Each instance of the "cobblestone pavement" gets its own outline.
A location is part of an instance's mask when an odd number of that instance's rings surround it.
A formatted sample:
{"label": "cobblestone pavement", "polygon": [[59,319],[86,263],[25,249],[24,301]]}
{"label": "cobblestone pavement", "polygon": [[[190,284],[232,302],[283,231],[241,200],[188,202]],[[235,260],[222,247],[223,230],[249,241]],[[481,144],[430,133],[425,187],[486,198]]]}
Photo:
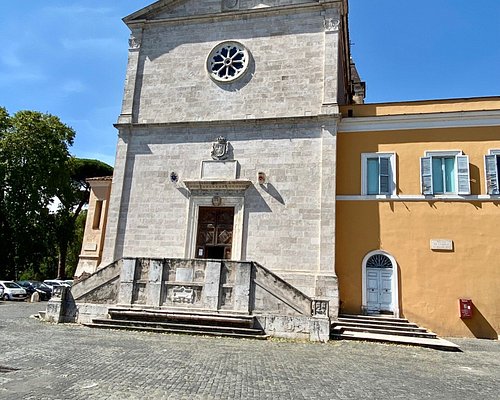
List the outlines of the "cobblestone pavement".
{"label": "cobblestone pavement", "polygon": [[271,340],[264,341],[158,334],[92,329],[74,324],[48,324],[28,316],[45,307],[45,303],[39,304],[0,302],[0,399],[86,399],[319,399],[498,399],[500,391],[500,343],[496,341],[461,339],[453,340],[463,348],[464,353],[452,353],[413,347],[344,341],[321,344]]}

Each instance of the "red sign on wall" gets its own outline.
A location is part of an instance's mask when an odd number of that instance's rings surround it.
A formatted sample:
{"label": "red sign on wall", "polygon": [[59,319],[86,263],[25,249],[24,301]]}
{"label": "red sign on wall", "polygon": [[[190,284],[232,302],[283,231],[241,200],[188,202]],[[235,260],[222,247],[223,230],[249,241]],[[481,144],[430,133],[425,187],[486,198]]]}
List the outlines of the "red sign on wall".
{"label": "red sign on wall", "polygon": [[468,319],[472,318],[472,300],[470,299],[459,299],[459,315],[461,319]]}

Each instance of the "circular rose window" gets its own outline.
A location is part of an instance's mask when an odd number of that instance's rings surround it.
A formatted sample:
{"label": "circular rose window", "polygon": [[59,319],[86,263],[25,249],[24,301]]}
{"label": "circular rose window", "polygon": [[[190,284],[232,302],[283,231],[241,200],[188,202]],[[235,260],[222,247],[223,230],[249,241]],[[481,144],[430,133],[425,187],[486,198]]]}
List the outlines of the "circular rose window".
{"label": "circular rose window", "polygon": [[246,72],[249,61],[249,56],[248,52],[244,46],[237,42],[225,42],[216,46],[211,52],[207,60],[207,68],[210,75],[214,80],[222,82],[228,82],[233,81],[241,77]]}

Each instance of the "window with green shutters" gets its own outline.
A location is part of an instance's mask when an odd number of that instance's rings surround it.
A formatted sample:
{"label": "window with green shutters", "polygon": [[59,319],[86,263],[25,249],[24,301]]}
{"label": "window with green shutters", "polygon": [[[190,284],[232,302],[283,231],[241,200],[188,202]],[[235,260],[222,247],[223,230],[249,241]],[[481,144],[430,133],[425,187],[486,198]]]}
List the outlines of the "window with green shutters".
{"label": "window with green shutters", "polygon": [[500,195],[500,150],[490,150],[490,154],[485,156],[485,166],[486,188],[487,194],[492,195]]}
{"label": "window with green shutters", "polygon": [[460,151],[428,151],[425,156],[420,159],[421,185],[422,194],[427,195],[452,194],[457,194],[466,195],[470,194],[470,183],[469,158]]}
{"label": "window with green shutters", "polygon": [[395,153],[362,153],[361,157],[362,163],[362,186],[361,191],[362,195],[394,195],[396,186],[394,181],[395,173]]}

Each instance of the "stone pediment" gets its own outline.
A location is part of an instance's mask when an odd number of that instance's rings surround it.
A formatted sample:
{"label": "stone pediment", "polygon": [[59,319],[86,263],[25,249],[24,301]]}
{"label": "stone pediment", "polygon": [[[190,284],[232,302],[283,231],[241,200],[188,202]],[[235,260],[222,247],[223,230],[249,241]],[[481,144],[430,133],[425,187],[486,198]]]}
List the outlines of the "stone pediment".
{"label": "stone pediment", "polygon": [[204,15],[210,15],[231,12],[262,9],[266,8],[299,5],[304,5],[310,3],[318,3],[323,2],[320,0],[160,0],[124,18],[123,21],[128,24],[138,21],[149,20],[157,20],[194,17]]}

